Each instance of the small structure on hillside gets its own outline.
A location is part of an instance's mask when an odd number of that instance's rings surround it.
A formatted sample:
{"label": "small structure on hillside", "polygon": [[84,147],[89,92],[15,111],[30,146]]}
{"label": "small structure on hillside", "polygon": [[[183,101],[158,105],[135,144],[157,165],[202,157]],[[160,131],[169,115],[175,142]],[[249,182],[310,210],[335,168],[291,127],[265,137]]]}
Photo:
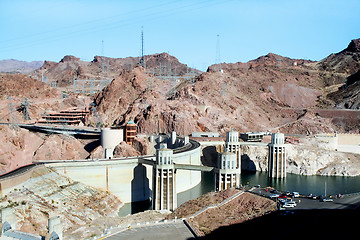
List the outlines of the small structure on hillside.
{"label": "small structure on hillside", "polygon": [[247,142],[261,142],[263,138],[266,133],[260,132],[247,132],[245,133],[241,133],[240,136],[241,139]]}
{"label": "small structure on hillside", "polygon": [[125,140],[127,144],[132,145],[133,142],[136,136],[137,132],[137,124],[133,121],[132,121],[130,117],[130,119],[125,126]]}
{"label": "small structure on hillside", "polygon": [[88,109],[73,108],[69,108],[69,109],[62,110],[58,112],[52,112],[43,114],[42,117],[43,118],[36,122],[38,123],[51,124],[76,125],[79,125],[84,124],[86,118],[90,112]]}
{"label": "small structure on hillside", "polygon": [[217,132],[192,132],[192,135],[190,136],[195,137],[208,137],[208,138],[212,137],[216,138],[214,137],[220,137],[220,134]]}

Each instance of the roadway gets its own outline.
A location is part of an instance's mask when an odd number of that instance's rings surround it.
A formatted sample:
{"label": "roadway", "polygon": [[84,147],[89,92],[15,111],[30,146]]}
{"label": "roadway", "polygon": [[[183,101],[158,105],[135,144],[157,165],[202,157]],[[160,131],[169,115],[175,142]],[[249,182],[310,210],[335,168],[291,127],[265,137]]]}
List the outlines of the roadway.
{"label": "roadway", "polygon": [[26,172],[32,168],[36,166],[36,164],[28,164],[30,165],[23,166],[19,168],[13,170],[9,172],[2,174],[0,174],[0,180],[5,180],[3,179],[9,178],[14,176],[19,175]]}
{"label": "roadway", "polygon": [[110,235],[105,237],[99,239],[116,240],[124,239],[131,240],[169,240],[167,239],[176,240],[184,240],[191,239],[195,236],[191,232],[181,220],[176,222],[166,223],[151,225],[135,226],[129,229],[123,230],[119,232]]}

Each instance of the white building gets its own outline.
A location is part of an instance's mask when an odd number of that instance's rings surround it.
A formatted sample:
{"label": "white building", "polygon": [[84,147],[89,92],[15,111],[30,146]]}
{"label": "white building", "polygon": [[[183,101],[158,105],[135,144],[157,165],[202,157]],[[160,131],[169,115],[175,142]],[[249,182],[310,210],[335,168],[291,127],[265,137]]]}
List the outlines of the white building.
{"label": "white building", "polygon": [[240,147],[239,136],[239,132],[235,131],[230,131],[226,133],[225,151],[234,153],[236,156],[236,169],[237,167],[240,171],[241,173],[241,156]]}
{"label": "white building", "polygon": [[277,132],[272,134],[271,142],[269,145],[268,169],[268,177],[273,178],[286,178],[286,148],[284,142],[284,138],[285,140],[284,134],[282,133]]}
{"label": "white building", "polygon": [[224,152],[219,154],[219,156],[217,166],[214,170],[215,172],[215,190],[219,191],[230,188],[235,187],[239,187],[240,185],[240,170],[237,166],[236,154],[231,152]]}
{"label": "white building", "polygon": [[173,161],[173,150],[165,148],[157,149],[156,160],[156,164],[154,167],[154,176],[155,176],[153,184],[154,184],[153,189],[153,210],[169,210],[171,211],[177,208],[177,204],[176,184],[175,179],[176,179],[174,166]]}

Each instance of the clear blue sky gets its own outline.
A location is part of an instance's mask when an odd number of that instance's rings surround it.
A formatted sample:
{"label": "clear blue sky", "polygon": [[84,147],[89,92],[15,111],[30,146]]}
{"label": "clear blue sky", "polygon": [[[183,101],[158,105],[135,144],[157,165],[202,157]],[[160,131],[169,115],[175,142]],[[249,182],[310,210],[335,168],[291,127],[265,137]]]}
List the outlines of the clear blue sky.
{"label": "clear blue sky", "polygon": [[12,58],[26,61],[37,60],[59,61],[65,55],[73,55],[90,62],[95,55],[102,55],[102,39],[104,43],[104,56],[114,57],[138,56],[140,52],[140,38],[141,26],[144,26],[145,54],[168,52],[184,63],[202,70],[215,62],[217,34],[220,35],[221,62],[245,62],[271,52],[293,58],[301,58],[319,60],[334,52],[343,50],[351,40],[360,37],[360,0],[283,0],[195,0],[167,1],[103,0],[99,1],[87,0],[0,0],[0,60]]}

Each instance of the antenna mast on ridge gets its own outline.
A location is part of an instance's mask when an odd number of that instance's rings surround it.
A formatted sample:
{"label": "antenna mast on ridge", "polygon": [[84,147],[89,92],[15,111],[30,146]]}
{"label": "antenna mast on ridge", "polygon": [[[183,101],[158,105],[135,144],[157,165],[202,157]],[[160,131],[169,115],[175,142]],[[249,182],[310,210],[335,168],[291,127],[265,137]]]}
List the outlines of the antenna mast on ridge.
{"label": "antenna mast on ridge", "polygon": [[141,55],[139,61],[139,65],[140,65],[145,68],[146,68],[145,60],[144,55],[144,38],[143,29],[143,25],[141,28]]}
{"label": "antenna mast on ridge", "polygon": [[101,48],[102,62],[102,66],[101,64],[102,70],[102,78],[105,79],[106,73],[105,67],[105,63],[106,59],[105,61],[104,46],[104,40],[102,40]]}
{"label": "antenna mast on ridge", "polygon": [[216,67],[216,71],[222,72],[221,63],[220,48],[220,37],[218,33],[217,38],[216,52],[216,56],[215,63],[217,65]]}

